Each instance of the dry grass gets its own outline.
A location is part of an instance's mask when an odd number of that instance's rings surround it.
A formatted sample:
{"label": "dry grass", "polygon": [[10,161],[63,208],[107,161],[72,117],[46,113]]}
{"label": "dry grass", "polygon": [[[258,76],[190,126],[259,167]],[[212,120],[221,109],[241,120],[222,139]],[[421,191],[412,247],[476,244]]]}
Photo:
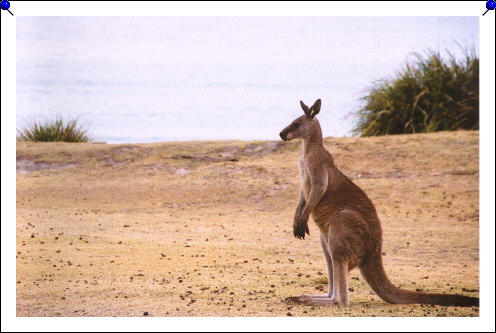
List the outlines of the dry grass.
{"label": "dry grass", "polygon": [[[375,295],[356,269],[351,274],[351,307],[331,308],[288,306],[280,301],[286,297],[318,292],[326,282],[326,269],[319,245],[317,228],[311,223],[311,236],[303,242],[292,237],[292,215],[298,199],[299,184],[296,165],[300,147],[298,143],[193,142],[126,145],[47,143],[17,143],[18,174],[17,185],[17,316],[144,316],[208,316],[479,316],[479,308],[387,304]],[[362,138],[325,139],[325,145],[333,154],[338,167],[364,189],[375,203],[384,229],[384,261],[390,280],[404,288],[479,296],[478,131],[459,131],[428,134]]]}

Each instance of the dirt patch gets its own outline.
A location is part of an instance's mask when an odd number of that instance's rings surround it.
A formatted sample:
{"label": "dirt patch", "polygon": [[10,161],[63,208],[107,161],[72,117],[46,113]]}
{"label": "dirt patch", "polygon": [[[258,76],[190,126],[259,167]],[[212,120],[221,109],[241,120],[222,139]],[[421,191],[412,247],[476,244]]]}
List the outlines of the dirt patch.
{"label": "dirt patch", "polygon": [[437,177],[442,176],[446,177],[453,176],[470,176],[478,174],[478,170],[459,171],[443,172],[419,173],[414,174],[412,173],[406,173],[398,170],[383,172],[379,172],[368,170],[364,171],[358,172],[351,172],[350,179],[357,179],[361,178],[368,179],[393,178],[399,179],[400,178],[405,178],[422,177],[420,176],[429,177]]}
{"label": "dirt patch", "polygon": [[21,173],[26,173],[35,171],[46,170],[53,170],[69,168],[78,166],[78,163],[50,163],[38,162],[34,160],[24,159],[20,159],[16,161],[16,172]]}
{"label": "dirt patch", "polygon": [[233,164],[227,165],[220,167],[213,167],[209,169],[208,174],[215,176],[230,176],[243,174],[252,176],[256,178],[263,174],[267,177],[268,173],[267,169],[262,166],[243,166]]}
{"label": "dirt patch", "polygon": [[198,153],[200,154],[190,155],[175,155],[171,157],[174,159],[184,159],[201,161],[208,162],[221,162],[226,161],[235,162],[239,161],[239,159],[235,157],[227,156],[222,156],[218,157],[208,156],[209,155],[202,153]]}
{"label": "dirt patch", "polygon": [[162,163],[156,163],[158,164],[153,164],[144,166],[144,168],[145,170],[150,172],[157,171],[165,171],[171,174],[176,173],[177,169],[177,167]]}
{"label": "dirt patch", "polygon": [[129,145],[112,147],[110,151],[97,157],[100,161],[103,166],[118,167],[123,166],[136,161],[144,158],[150,153],[150,149],[145,148],[137,146]]}
{"label": "dirt patch", "polygon": [[350,174],[350,178],[353,179],[363,178],[367,179],[369,178],[373,179],[384,178],[405,178],[414,177],[414,175],[398,171],[390,171],[382,173],[380,172],[373,171],[367,170],[368,171],[358,172],[353,172]]}
{"label": "dirt patch", "polygon": [[444,172],[436,172],[429,174],[432,176],[467,176],[478,175],[480,171],[476,170],[463,170],[459,171],[455,170],[454,171]]}
{"label": "dirt patch", "polygon": [[255,143],[249,144],[243,147],[238,146],[234,146],[224,147],[214,150],[209,153],[213,154],[220,154],[224,156],[228,156],[231,155],[237,157],[241,156],[258,158],[280,150],[285,146],[284,142],[280,141],[268,141],[270,142],[259,143]]}
{"label": "dirt patch", "polygon": [[205,153],[199,153],[191,155],[175,155],[171,157],[174,159],[187,159],[208,162],[223,162],[227,161],[232,162],[237,162],[242,157],[250,157],[259,158],[279,150],[284,147],[284,142],[270,141],[263,143],[254,143],[243,146],[231,146],[219,148]]}
{"label": "dirt patch", "polygon": [[111,150],[113,153],[122,154],[128,154],[133,153],[135,152],[144,154],[145,153],[149,152],[149,149],[144,148],[142,147],[130,145],[127,145],[123,146],[118,146],[111,149]]}

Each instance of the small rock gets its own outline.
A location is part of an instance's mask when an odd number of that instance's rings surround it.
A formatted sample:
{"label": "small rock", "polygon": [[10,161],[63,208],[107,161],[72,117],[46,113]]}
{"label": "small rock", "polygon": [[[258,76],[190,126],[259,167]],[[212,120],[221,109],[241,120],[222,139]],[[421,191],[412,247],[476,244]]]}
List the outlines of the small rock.
{"label": "small rock", "polygon": [[188,169],[182,168],[180,170],[179,168],[176,172],[176,174],[181,175],[182,175],[186,174],[190,172]]}

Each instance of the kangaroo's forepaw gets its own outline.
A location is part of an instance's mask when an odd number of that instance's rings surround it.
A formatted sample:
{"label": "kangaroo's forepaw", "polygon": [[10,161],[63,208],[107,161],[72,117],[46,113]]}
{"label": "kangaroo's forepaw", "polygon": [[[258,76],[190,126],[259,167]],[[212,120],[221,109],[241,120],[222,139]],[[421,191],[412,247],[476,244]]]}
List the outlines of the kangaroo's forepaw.
{"label": "kangaroo's forepaw", "polygon": [[294,234],[295,237],[301,239],[305,240],[305,233],[309,235],[309,231],[308,222],[302,221],[301,221],[295,225],[294,226],[293,230]]}

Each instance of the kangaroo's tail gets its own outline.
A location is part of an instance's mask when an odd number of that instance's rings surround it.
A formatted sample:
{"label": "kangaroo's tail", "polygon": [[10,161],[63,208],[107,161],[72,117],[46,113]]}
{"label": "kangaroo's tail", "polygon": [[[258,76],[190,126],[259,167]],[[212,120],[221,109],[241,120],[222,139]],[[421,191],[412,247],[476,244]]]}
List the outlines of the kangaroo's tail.
{"label": "kangaroo's tail", "polygon": [[416,292],[406,290],[395,287],[389,280],[385,273],[382,262],[380,252],[367,257],[360,266],[360,270],[367,282],[378,296],[387,302],[395,304],[426,304],[450,306],[479,306],[479,298],[460,295],[446,294],[440,294]]}

